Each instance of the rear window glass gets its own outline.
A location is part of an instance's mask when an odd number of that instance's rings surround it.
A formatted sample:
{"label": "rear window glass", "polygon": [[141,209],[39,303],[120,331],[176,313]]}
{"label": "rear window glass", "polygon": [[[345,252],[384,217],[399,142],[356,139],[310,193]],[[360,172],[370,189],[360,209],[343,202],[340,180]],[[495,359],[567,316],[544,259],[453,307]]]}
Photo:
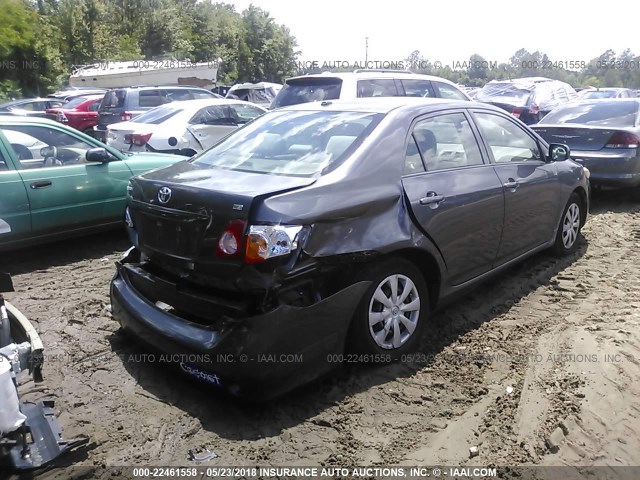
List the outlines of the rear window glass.
{"label": "rear window glass", "polygon": [[639,103],[632,101],[627,102],[611,101],[604,101],[602,102],[578,103],[565,104],[555,109],[543,118],[540,123],[553,124],[560,124],[564,123],[597,125],[619,127],[630,127],[636,125],[636,120],[638,115]]}
{"label": "rear window glass", "polygon": [[498,102],[503,101],[507,103],[514,103],[524,105],[527,101],[532,92],[530,90],[523,88],[519,88],[519,86],[511,83],[497,83],[493,84],[489,83],[483,87],[475,98],[480,101],[493,101]]}
{"label": "rear window glass", "polygon": [[337,78],[316,78],[302,79],[289,82],[280,90],[273,103],[273,108],[277,108],[292,105],[325,100],[334,100],[339,99],[342,85],[342,80]]}
{"label": "rear window glass", "polygon": [[125,101],[127,94],[126,90],[112,90],[107,92],[103,98],[100,106],[100,110],[101,109],[124,108]]}
{"label": "rear window glass", "polygon": [[329,167],[338,165],[375,127],[383,116],[382,114],[351,112],[286,111],[267,114],[235,132],[211,149],[194,158],[193,162],[197,165],[257,173],[309,177],[319,175]]}
{"label": "rear window glass", "polygon": [[71,109],[76,107],[81,104],[87,100],[87,97],[76,97],[63,105],[63,108],[67,109]]}
{"label": "rear window glass", "polygon": [[183,109],[172,108],[164,107],[159,107],[153,109],[138,116],[134,118],[131,122],[135,123],[154,124],[159,124],[169,119],[179,113],[183,111]]}
{"label": "rear window glass", "polygon": [[583,95],[583,98],[587,99],[610,98],[614,98],[618,95],[618,91],[606,91],[600,90],[602,91],[592,91],[588,92]]}

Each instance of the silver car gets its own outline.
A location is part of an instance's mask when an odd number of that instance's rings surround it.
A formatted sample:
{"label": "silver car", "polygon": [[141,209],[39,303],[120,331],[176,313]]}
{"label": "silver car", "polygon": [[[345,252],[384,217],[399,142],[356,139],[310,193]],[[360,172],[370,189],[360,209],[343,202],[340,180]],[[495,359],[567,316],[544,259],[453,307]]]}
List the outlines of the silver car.
{"label": "silver car", "polygon": [[625,98],[627,99],[599,99],[580,101],[562,105],[551,112],[541,120],[539,124],[530,127],[549,143],[564,143],[570,147],[572,159],[588,168],[591,173],[591,184],[598,185],[640,187],[640,99]]}

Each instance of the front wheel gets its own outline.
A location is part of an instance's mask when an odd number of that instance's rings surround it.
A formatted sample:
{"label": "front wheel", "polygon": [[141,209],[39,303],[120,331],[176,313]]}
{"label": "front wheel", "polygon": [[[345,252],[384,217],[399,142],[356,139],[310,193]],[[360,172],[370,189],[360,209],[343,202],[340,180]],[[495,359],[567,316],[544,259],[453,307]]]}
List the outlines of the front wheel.
{"label": "front wheel", "polygon": [[568,202],[564,209],[558,229],[554,246],[555,253],[562,256],[572,254],[577,248],[578,240],[580,235],[582,224],[582,213],[583,203],[578,194],[573,193],[570,197]]}
{"label": "front wheel", "polygon": [[358,281],[368,280],[372,283],[363,296],[353,319],[349,335],[349,348],[357,353],[374,354],[392,354],[391,359],[397,359],[401,355],[413,350],[418,343],[427,321],[429,306],[428,290],[427,285],[421,273],[413,264],[401,258],[394,258],[383,261],[371,266],[359,276]]}

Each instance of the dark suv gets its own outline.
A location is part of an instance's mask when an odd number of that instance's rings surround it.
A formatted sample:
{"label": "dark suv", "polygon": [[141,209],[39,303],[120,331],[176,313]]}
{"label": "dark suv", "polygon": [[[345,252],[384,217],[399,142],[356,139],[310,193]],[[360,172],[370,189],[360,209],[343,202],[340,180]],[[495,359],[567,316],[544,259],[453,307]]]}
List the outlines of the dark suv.
{"label": "dark suv", "polygon": [[96,138],[104,142],[106,138],[106,129],[108,125],[131,120],[140,114],[155,107],[175,101],[216,98],[218,97],[212,92],[203,88],[183,86],[146,86],[142,87],[131,87],[114,89],[107,91],[100,105],[98,112],[98,124],[94,129]]}
{"label": "dark suv", "polygon": [[509,112],[526,124],[535,124],[555,107],[562,103],[574,100],[578,98],[576,91],[567,83],[542,77],[529,77],[511,80],[495,80],[486,84],[475,97],[476,101],[493,104]]}

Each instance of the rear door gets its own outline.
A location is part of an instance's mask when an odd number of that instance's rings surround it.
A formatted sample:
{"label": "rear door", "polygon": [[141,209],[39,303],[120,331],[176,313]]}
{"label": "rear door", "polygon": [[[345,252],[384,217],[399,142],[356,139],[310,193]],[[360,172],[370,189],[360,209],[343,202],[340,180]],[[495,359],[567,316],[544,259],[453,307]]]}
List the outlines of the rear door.
{"label": "rear door", "polygon": [[510,117],[496,113],[484,111],[474,111],[473,115],[483,138],[488,148],[488,153],[494,163],[496,171],[504,188],[505,202],[505,220],[502,240],[496,264],[502,264],[552,240],[559,214],[561,189],[555,163],[545,163],[543,152],[536,138]]}
{"label": "rear door", "polygon": [[31,223],[29,203],[26,190],[21,177],[15,168],[11,157],[9,148],[11,148],[4,136],[0,133],[0,246],[7,243],[21,239],[27,236],[31,233]]}
{"label": "rear door", "polygon": [[18,124],[0,126],[1,131],[13,130],[37,139],[48,147],[55,147],[55,155],[45,156],[37,152],[31,151],[31,159],[19,160],[18,171],[24,183],[31,208],[32,232],[37,235],[118,221],[123,215],[126,196],[126,185],[132,173],[125,163],[117,159],[109,163],[86,163],[85,158],[86,150],[99,147],[99,143],[92,144],[67,131],[48,125]]}
{"label": "rear door", "polygon": [[504,195],[502,185],[492,165],[484,161],[467,114],[460,110],[425,117],[416,122],[408,143],[404,177],[402,181],[415,221],[434,242],[444,258],[451,284],[458,285],[490,270],[498,252],[504,217]]}

